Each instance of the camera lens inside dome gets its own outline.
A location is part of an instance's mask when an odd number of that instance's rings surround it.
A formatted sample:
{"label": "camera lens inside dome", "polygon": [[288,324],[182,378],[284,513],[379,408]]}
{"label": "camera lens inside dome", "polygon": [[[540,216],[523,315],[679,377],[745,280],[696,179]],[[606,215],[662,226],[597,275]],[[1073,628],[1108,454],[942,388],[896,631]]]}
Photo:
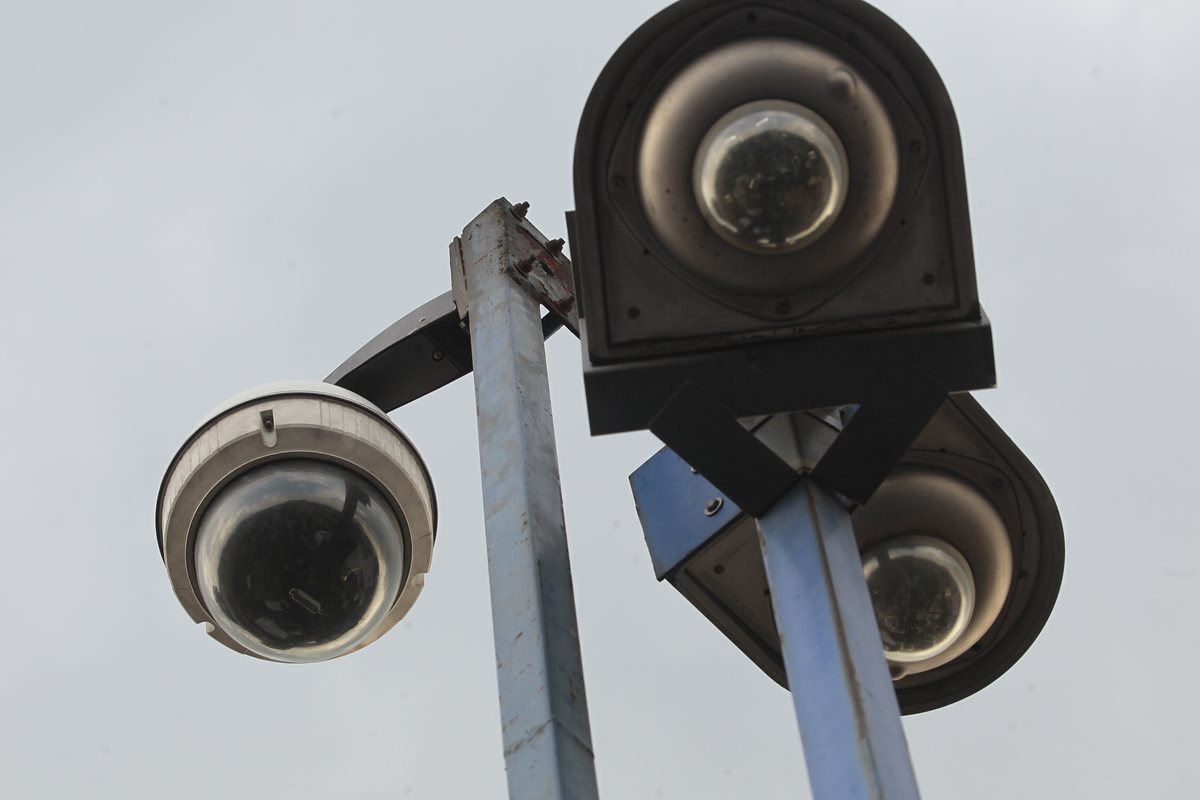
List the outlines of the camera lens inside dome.
{"label": "camera lens inside dome", "polygon": [[883,540],[863,554],[864,575],[870,592],[886,657],[894,664],[915,665],[941,654],[959,640],[970,622],[975,602],[975,585],[969,565],[960,552],[947,542],[937,537],[915,534],[906,534]]}
{"label": "camera lens inside dome", "polygon": [[848,169],[846,153],[834,130],[812,110],[787,101],[758,101],[736,108],[717,121],[702,142],[694,168],[694,188],[701,213],[720,237],[743,250],[769,255],[795,252],[815,242],[834,224],[846,200]]}
{"label": "camera lens inside dome", "polygon": [[312,459],[292,459],[266,463],[239,476],[223,488],[204,513],[196,536],[195,573],[203,601],[219,627],[251,652],[276,661],[303,662],[330,659],[359,647],[384,619],[399,592],[404,568],[404,529],[381,492],[365,478],[342,466]]}

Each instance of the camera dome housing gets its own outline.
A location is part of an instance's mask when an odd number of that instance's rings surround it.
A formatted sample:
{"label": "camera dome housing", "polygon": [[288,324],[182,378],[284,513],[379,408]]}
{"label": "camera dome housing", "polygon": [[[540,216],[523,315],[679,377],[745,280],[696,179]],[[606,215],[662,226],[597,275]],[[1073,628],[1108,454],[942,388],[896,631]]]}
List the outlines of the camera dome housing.
{"label": "camera dome housing", "polygon": [[382,411],[354,393],[330,384],[307,381],[269,384],[235,396],[208,415],[179,451],[164,477],[157,508],[158,541],[175,593],[190,616],[230,649],[281,663],[320,661],[351,653],[380,637],[408,612],[420,592],[431,561],[436,524],[436,501],[428,473],[416,450]]}

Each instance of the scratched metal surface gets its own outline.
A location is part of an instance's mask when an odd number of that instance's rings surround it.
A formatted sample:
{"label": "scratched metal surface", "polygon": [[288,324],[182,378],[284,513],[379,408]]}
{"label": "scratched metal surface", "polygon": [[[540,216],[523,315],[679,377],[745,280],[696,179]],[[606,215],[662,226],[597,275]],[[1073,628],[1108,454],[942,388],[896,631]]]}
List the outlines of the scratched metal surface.
{"label": "scratched metal surface", "polygon": [[538,302],[510,276],[508,268],[519,254],[510,242],[517,224],[508,201],[497,200],[462,231],[462,261],[466,273],[478,417],[479,445],[504,756],[511,799],[590,800],[597,796],[592,747],[558,469],[558,463]]}

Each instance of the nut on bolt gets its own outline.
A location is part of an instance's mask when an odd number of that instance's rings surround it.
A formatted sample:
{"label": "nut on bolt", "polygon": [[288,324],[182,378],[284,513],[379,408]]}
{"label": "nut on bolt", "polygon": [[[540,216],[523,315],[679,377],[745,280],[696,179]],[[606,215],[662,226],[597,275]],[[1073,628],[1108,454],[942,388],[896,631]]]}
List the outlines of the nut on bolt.
{"label": "nut on bolt", "polygon": [[561,238],[557,238],[547,242],[546,249],[553,254],[561,253],[565,244],[565,240]]}
{"label": "nut on bolt", "polygon": [[522,202],[515,204],[512,208],[512,214],[519,220],[523,220],[526,218],[530,205],[528,202]]}

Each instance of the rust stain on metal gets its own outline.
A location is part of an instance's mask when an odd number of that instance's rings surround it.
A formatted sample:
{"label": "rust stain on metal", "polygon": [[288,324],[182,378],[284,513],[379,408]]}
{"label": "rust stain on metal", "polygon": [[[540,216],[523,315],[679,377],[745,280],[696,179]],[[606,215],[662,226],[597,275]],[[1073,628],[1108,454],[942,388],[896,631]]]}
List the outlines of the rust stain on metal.
{"label": "rust stain on metal", "polygon": [[508,270],[509,274],[546,308],[561,318],[568,329],[578,335],[578,320],[572,264],[562,252],[566,241],[560,238],[548,240],[525,218],[518,217],[510,226],[510,245],[515,259]]}

